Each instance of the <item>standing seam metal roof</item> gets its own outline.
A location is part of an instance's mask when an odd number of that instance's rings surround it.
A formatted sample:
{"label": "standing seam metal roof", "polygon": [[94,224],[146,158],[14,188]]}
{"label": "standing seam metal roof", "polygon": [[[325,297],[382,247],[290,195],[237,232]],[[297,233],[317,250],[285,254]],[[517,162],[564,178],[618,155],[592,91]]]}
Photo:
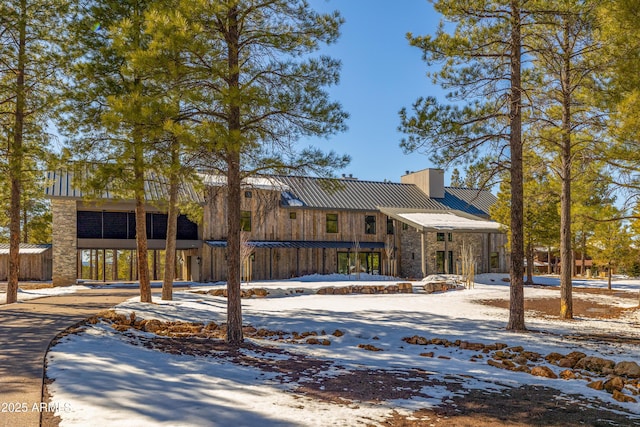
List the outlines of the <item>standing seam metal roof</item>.
{"label": "standing seam metal roof", "polygon": [[303,206],[309,208],[334,209],[374,211],[382,207],[395,208],[445,210],[453,209],[480,216],[488,216],[490,207],[497,199],[488,191],[449,187],[445,187],[445,198],[430,198],[415,185],[411,184],[343,179],[336,180],[339,186],[336,190],[329,190],[323,186],[323,179],[308,177],[278,176],[277,179],[289,187],[289,192],[299,204],[291,203],[290,198],[282,197],[282,205],[292,207]]}

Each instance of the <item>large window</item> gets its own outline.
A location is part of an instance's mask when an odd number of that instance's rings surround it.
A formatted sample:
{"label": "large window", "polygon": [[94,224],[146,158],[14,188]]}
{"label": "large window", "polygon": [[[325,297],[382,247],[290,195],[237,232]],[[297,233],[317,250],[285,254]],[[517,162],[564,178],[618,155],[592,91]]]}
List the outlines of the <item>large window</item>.
{"label": "large window", "polygon": [[241,216],[240,220],[241,228],[242,231],[250,232],[251,230],[251,211],[241,211]]}
{"label": "large window", "polygon": [[338,252],[338,273],[343,274],[355,274],[359,268],[361,273],[367,273],[375,275],[380,274],[380,252],[358,252],[359,265],[356,261],[355,253],[351,252]]}
{"label": "large window", "polygon": [[386,226],[387,224],[387,234],[389,235],[393,235],[394,233],[394,226],[393,219],[389,217],[387,217]]}
{"label": "large window", "polygon": [[[87,211],[77,211],[77,237],[83,239],[136,239],[136,227],[135,214],[130,212]],[[167,215],[158,213],[146,213],[146,233],[148,239],[158,239],[162,240],[166,239],[167,229]],[[190,220],[184,215],[179,215],[177,222],[177,240],[198,240],[198,226]]]}
{"label": "large window", "polygon": [[338,214],[334,213],[330,213],[326,214],[326,233],[338,233]]}
{"label": "large window", "polygon": [[376,234],[376,217],[372,215],[366,215],[365,218],[365,234]]}
{"label": "large window", "polygon": [[449,251],[445,253],[445,251],[436,251],[436,267],[437,273],[446,273],[450,274],[454,272],[452,270],[453,266],[453,252]]}

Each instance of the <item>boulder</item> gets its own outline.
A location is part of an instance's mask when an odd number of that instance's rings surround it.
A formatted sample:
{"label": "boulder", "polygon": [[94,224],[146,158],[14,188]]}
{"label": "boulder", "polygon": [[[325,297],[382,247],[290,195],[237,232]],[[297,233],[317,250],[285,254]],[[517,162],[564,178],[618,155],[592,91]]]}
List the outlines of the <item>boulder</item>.
{"label": "boulder", "polygon": [[618,376],[614,376],[605,381],[603,385],[605,390],[610,393],[613,394],[614,390],[621,391],[624,387],[625,383],[623,379],[622,378]]}
{"label": "boulder", "polygon": [[417,335],[415,335],[411,337],[407,337],[403,338],[403,341],[407,342],[408,344],[419,345],[426,345],[430,342],[425,338]]}
{"label": "boulder", "polygon": [[163,323],[159,320],[155,319],[150,319],[145,322],[143,329],[145,332],[156,333],[160,330],[165,328],[164,327]]}
{"label": "boulder", "polygon": [[548,378],[557,379],[558,377],[551,369],[546,366],[535,366],[537,367],[533,367],[530,371],[531,375]]}
{"label": "boulder", "polygon": [[555,364],[557,364],[558,361],[564,358],[565,358],[565,356],[559,353],[553,352],[545,356],[545,360],[550,363]]}
{"label": "boulder", "polygon": [[637,403],[636,399],[630,396],[628,396],[624,394],[620,391],[614,390],[613,394],[613,398],[618,401],[621,402],[626,402]]}
{"label": "boulder", "polygon": [[623,376],[627,378],[640,378],[640,366],[636,362],[630,361],[624,361],[616,364],[614,368],[614,373],[619,376]]}
{"label": "boulder", "polygon": [[474,343],[463,341],[459,344],[460,349],[464,349],[468,350],[479,351],[483,350],[485,346],[483,343]]}
{"label": "boulder", "polygon": [[575,379],[577,378],[575,374],[572,370],[568,369],[564,369],[566,370],[561,371],[559,377],[566,380]]}
{"label": "boulder", "polygon": [[338,329],[336,329],[333,333],[332,335],[336,337],[340,337],[344,335],[344,332]]}
{"label": "boulder", "polygon": [[603,390],[604,388],[604,382],[601,380],[597,380],[599,381],[593,381],[588,383],[587,386],[593,389],[598,390]]}
{"label": "boulder", "polygon": [[588,356],[579,360],[575,366],[576,369],[582,369],[593,372],[602,372],[606,369],[613,369],[615,365],[614,361],[593,356]]}
{"label": "boulder", "polygon": [[266,290],[268,289],[261,288],[257,288],[253,290],[256,297],[265,297],[270,293]]}

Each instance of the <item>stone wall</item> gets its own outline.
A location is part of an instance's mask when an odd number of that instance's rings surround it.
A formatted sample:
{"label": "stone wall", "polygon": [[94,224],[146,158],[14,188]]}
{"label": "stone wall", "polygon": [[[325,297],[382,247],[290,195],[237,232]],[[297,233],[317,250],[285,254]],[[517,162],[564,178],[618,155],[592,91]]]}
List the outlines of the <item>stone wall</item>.
{"label": "stone wall", "polygon": [[53,221],[52,225],[53,255],[53,286],[67,286],[76,284],[77,272],[77,242],[76,238],[77,234],[76,201],[74,200],[52,199],[51,205]]}
{"label": "stone wall", "polygon": [[[436,251],[453,252],[453,264],[449,268],[449,274],[458,274],[460,270],[461,247],[463,243],[473,247],[476,260],[476,273],[497,272],[505,272],[506,260],[505,248],[506,238],[503,234],[494,233],[490,236],[486,233],[452,233],[452,241],[448,241],[448,232],[444,231],[446,242],[437,241],[437,232],[426,232],[426,255],[427,275],[442,273],[438,269],[436,255]],[[402,249],[400,262],[401,268],[400,275],[404,277],[423,278],[421,259],[421,233],[410,227],[409,229],[401,231],[401,245]],[[499,252],[499,266],[495,269],[490,269],[490,252]]]}

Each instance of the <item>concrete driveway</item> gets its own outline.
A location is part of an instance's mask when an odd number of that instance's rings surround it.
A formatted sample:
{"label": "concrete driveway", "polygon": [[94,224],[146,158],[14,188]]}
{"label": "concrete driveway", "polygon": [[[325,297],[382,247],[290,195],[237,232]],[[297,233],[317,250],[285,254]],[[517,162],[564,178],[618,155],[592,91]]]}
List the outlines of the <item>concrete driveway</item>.
{"label": "concrete driveway", "polygon": [[[108,309],[127,299],[139,295],[139,289],[109,289],[97,288],[68,295],[47,297],[8,305],[0,305],[0,427],[19,427],[23,426],[34,427],[40,425],[40,406],[42,399],[42,386],[45,354],[52,339],[63,330],[103,310]],[[160,298],[158,290],[154,290],[154,297]]]}

